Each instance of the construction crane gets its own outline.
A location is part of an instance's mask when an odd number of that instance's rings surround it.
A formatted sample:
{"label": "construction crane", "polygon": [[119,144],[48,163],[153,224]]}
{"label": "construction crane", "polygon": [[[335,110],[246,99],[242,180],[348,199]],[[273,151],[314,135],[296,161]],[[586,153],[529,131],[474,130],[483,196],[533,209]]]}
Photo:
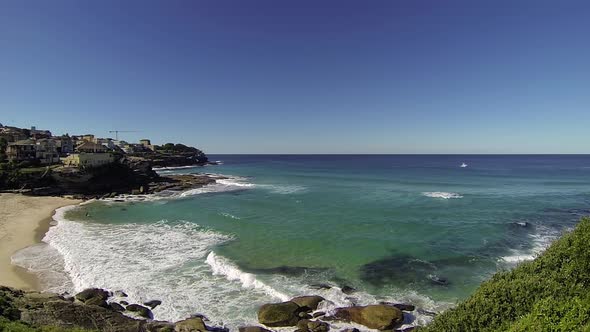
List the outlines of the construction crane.
{"label": "construction crane", "polygon": [[139,131],[127,130],[112,130],[108,132],[111,133],[115,133],[116,137],[117,142],[119,140],[118,137],[118,133],[124,133],[137,132]]}

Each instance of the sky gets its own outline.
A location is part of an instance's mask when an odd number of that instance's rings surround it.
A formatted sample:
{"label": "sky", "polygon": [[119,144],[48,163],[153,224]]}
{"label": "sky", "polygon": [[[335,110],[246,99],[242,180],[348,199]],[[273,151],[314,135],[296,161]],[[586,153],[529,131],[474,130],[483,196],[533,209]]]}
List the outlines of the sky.
{"label": "sky", "polygon": [[499,0],[495,1],[452,0],[324,1],[201,0],[131,1],[1,0],[0,5],[0,124],[49,129],[55,134],[95,134],[102,137],[114,136],[109,130],[135,131],[120,134],[120,138],[131,142],[148,137],[155,143],[177,142],[197,146],[209,154],[232,153],[590,153],[590,1]]}

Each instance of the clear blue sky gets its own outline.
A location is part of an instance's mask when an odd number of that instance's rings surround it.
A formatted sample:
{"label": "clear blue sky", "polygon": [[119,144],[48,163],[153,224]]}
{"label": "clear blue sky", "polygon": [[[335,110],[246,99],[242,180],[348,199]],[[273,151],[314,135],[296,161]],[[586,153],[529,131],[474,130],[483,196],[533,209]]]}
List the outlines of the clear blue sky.
{"label": "clear blue sky", "polygon": [[111,129],[142,131],[121,135],[130,142],[145,137],[157,143],[172,141],[194,145],[212,153],[590,153],[590,1],[439,1],[403,0],[373,1],[143,1],[38,1],[0,0],[0,123],[26,127],[32,125],[58,133],[80,134],[90,132],[106,137]]}

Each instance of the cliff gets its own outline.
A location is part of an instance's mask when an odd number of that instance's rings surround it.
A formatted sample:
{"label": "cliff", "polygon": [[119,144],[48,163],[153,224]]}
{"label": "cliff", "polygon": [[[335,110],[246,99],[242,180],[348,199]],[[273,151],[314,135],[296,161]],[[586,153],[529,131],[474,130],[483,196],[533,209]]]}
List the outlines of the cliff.
{"label": "cliff", "polygon": [[461,303],[455,308],[438,315],[431,324],[419,330],[420,332],[463,331],[590,331],[590,218],[586,217],[582,219],[574,231],[565,235],[554,243],[541,255],[533,261],[521,264],[512,271],[498,273],[490,280],[482,284],[471,297]]}

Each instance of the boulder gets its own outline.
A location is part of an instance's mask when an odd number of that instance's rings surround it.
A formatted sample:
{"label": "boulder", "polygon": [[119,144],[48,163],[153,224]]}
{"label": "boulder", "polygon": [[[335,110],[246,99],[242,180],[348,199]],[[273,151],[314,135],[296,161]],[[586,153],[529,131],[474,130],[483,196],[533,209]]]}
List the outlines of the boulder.
{"label": "boulder", "polygon": [[143,305],[150,307],[152,309],[153,309],[162,303],[162,301],[158,300],[153,300],[142,303],[145,304]]}
{"label": "boulder", "polygon": [[116,291],[114,293],[115,296],[122,297],[128,297],[128,295],[124,292],[120,290]]}
{"label": "boulder", "polygon": [[325,300],[323,297],[319,296],[300,296],[292,299],[290,301],[295,303],[301,307],[306,307],[310,309],[310,311],[316,310],[317,309],[320,302]]}
{"label": "boulder", "polygon": [[261,327],[257,326],[248,326],[246,327],[239,327],[239,332],[271,332],[271,331]]}
{"label": "boulder", "polygon": [[306,319],[302,319],[304,320],[300,320],[297,324],[297,327],[299,331],[313,332],[326,332],[330,330],[330,328],[329,324],[321,321],[313,321]]}
{"label": "boulder", "polygon": [[270,327],[295,326],[300,319],[299,314],[302,311],[299,305],[288,300],[287,302],[266,304],[261,307],[258,312],[258,319],[260,323]]}
{"label": "boulder", "polygon": [[125,306],[130,304],[126,301],[120,301],[120,304],[125,305]]}
{"label": "boulder", "polygon": [[141,317],[149,319],[153,319],[153,314],[150,309],[138,304],[131,304],[126,307],[126,310],[134,313]]}
{"label": "boulder", "polygon": [[336,308],[334,316],[337,318],[346,321],[351,321],[365,326],[372,329],[384,330],[391,329],[403,322],[403,313],[399,309],[392,306],[379,304],[379,305],[358,306],[342,308]]}
{"label": "boulder", "polygon": [[350,294],[356,291],[356,289],[352,287],[344,285],[341,289],[342,292],[346,294]]}
{"label": "boulder", "polygon": [[312,314],[312,317],[315,318],[323,316],[327,315],[326,314],[326,313],[322,311],[318,311],[320,312],[316,312]]}
{"label": "boulder", "polygon": [[403,311],[413,311],[415,310],[415,306],[411,304],[403,303],[382,302],[381,302],[379,302],[379,304],[388,305],[395,307]]}
{"label": "boulder", "polygon": [[108,291],[101,289],[95,288],[91,288],[83,291],[75,295],[75,299],[87,305],[96,305],[106,308],[110,307],[106,301],[110,295]]}
{"label": "boulder", "polygon": [[115,302],[110,302],[112,303],[109,303],[110,308],[116,311],[123,312],[121,311],[125,311],[125,308],[121,305],[120,304]]}
{"label": "boulder", "polygon": [[341,332],[361,332],[356,328],[347,328],[340,331]]}
{"label": "boulder", "polygon": [[195,318],[191,318],[180,321],[175,323],[174,331],[177,332],[203,332],[207,331],[207,328],[202,318],[194,317]]}

